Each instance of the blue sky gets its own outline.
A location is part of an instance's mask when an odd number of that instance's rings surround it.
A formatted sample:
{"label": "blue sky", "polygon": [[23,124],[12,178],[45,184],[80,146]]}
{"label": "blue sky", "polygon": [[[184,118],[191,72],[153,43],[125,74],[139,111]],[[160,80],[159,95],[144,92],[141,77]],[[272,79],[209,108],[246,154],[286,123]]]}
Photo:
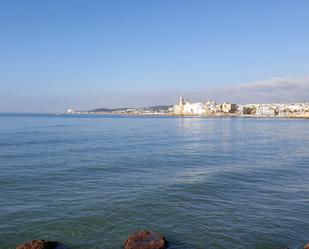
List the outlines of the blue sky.
{"label": "blue sky", "polygon": [[[240,102],[261,101],[267,102],[278,101],[309,101],[309,96],[306,92],[309,88],[309,14],[309,0],[278,0],[240,1],[236,0],[188,1],[90,1],[67,0],[39,1],[20,1],[8,0],[0,2],[0,112],[52,112],[63,111],[69,107],[86,110],[99,107],[144,106],[175,103],[180,93],[196,101],[204,101],[210,98],[220,101]],[[273,90],[273,94],[269,94],[268,82]],[[295,91],[284,91],[287,86]]]}

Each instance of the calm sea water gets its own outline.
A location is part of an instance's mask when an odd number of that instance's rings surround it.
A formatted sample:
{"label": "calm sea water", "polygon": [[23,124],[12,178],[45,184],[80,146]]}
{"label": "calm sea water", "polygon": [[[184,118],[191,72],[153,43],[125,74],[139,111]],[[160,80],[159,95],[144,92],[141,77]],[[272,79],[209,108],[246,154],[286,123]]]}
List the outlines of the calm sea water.
{"label": "calm sea water", "polygon": [[181,118],[94,116],[17,115],[1,114],[0,122],[0,249],[15,248],[15,244],[34,239],[59,240],[74,249],[120,249],[127,236],[140,229],[152,229],[166,235],[172,249],[215,249],[238,248],[275,249],[284,245],[294,248],[302,248],[303,244],[309,241],[309,120],[273,119],[241,119]]}

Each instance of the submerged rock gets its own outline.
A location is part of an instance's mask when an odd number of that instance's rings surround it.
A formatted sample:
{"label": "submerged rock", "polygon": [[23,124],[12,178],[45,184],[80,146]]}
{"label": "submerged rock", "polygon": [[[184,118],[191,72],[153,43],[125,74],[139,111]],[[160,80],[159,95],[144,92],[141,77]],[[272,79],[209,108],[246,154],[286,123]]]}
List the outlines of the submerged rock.
{"label": "submerged rock", "polygon": [[307,243],[304,247],[304,249],[309,249],[309,243]]}
{"label": "submerged rock", "polygon": [[142,230],[144,231],[139,231],[134,234],[127,239],[124,243],[124,248],[127,249],[165,249],[167,245],[167,243],[164,237],[157,233],[152,231]]}
{"label": "submerged rock", "polygon": [[60,243],[52,241],[42,240],[34,240],[17,246],[16,249],[64,249],[64,248]]}

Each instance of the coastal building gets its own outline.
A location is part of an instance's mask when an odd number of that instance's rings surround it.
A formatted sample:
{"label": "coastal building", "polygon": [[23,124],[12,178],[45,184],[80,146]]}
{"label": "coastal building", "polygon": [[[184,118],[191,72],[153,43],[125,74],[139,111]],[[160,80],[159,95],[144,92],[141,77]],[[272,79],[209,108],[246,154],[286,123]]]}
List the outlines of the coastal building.
{"label": "coastal building", "polygon": [[236,104],[222,103],[224,104],[219,105],[214,101],[213,100],[209,100],[205,103],[197,102],[198,103],[193,103],[189,100],[184,100],[183,96],[182,95],[179,99],[179,104],[174,106],[170,109],[173,114],[180,115],[213,115],[217,113],[235,113],[237,109],[237,108]]}
{"label": "coastal building", "polygon": [[179,100],[179,104],[178,105],[174,105],[170,110],[170,112],[174,113],[175,114],[179,115],[183,114],[184,110],[185,101],[184,100],[183,96],[180,96]]}
{"label": "coastal building", "polygon": [[76,113],[75,110],[70,108],[71,109],[67,109],[66,113],[69,114],[75,114]]}
{"label": "coastal building", "polygon": [[172,112],[179,115],[204,115],[206,112],[205,105],[202,103],[193,103],[190,101],[189,100],[185,101],[183,97],[181,96],[179,100],[179,105],[174,105],[172,109]]}
{"label": "coastal building", "polygon": [[274,107],[270,105],[263,105],[259,106],[256,110],[256,115],[259,116],[274,116],[278,114],[277,109]]}
{"label": "coastal building", "polygon": [[206,103],[206,110],[207,114],[213,114],[221,112],[221,108],[220,105],[218,105],[215,101],[211,100],[208,100]]}
{"label": "coastal building", "polygon": [[224,103],[220,105],[221,112],[226,113],[234,113],[237,111],[237,107],[236,104],[225,103],[224,101]]}
{"label": "coastal building", "polygon": [[184,114],[195,115],[202,115],[206,113],[205,106],[204,104],[200,103],[196,103],[186,102],[186,104],[184,106]]}
{"label": "coastal building", "polygon": [[255,113],[255,108],[243,105],[238,105],[237,108],[237,114],[240,115],[254,115]]}

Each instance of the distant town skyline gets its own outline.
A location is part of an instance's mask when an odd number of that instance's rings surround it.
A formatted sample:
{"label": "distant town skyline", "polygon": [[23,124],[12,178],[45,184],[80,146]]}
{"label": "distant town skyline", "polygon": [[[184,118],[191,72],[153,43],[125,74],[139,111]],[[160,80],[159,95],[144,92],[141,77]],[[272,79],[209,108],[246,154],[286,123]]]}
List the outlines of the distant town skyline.
{"label": "distant town skyline", "polygon": [[130,1],[17,1],[13,0],[0,2],[0,112],[62,112],[69,108],[88,110],[101,107],[142,107],[177,103],[180,94],[199,102],[214,99],[219,102],[246,103],[296,102],[309,101],[309,35],[307,31],[309,24],[308,10],[309,2],[305,0],[288,1],[247,1],[243,0],[227,1]]}

